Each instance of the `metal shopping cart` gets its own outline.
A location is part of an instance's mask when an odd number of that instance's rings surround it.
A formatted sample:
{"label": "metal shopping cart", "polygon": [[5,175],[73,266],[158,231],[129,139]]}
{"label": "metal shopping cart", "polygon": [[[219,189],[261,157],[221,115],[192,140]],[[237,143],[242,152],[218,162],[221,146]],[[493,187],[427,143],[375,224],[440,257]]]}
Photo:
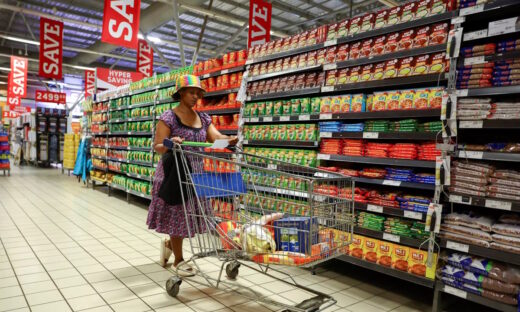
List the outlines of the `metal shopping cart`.
{"label": "metal shopping cart", "polygon": [[[298,284],[287,269],[278,265],[313,268],[318,264],[348,252],[348,248],[352,238],[354,220],[354,183],[351,179],[311,168],[237,151],[230,153],[215,153],[202,149],[208,144],[192,142],[180,145],[164,140],[172,148],[179,181],[186,223],[193,225],[188,238],[192,256],[187,262],[193,266],[195,276],[187,277],[173,276],[166,282],[166,291],[173,297],[177,296],[183,280],[221,289],[277,309],[287,311],[320,311],[335,304],[333,297]],[[242,285],[237,280],[240,265],[307,293],[309,298],[294,305],[273,300]],[[202,258],[215,257],[221,261],[220,272],[204,273]],[[286,157],[299,157],[299,154]]]}

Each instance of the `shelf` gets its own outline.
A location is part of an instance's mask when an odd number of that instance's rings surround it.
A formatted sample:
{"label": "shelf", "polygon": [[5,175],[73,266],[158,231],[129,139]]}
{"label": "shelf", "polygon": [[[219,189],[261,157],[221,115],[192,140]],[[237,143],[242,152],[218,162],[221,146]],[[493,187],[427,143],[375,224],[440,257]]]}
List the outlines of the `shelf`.
{"label": "shelf", "polygon": [[112,169],[108,168],[109,171],[117,173],[122,175],[126,175],[126,173],[119,170]]}
{"label": "shelf", "polygon": [[105,149],[109,146],[105,145],[93,145],[93,144],[89,146],[92,148],[105,148]]}
{"label": "shelf", "polygon": [[121,146],[108,146],[109,149],[116,150],[122,150],[139,151],[149,151],[149,152],[153,149],[150,147],[139,147]]}
{"label": "shelf", "polygon": [[456,157],[461,158],[476,159],[480,159],[498,161],[516,162],[520,162],[520,153],[516,153],[494,152],[470,151],[464,151],[460,150],[456,152]]}
{"label": "shelf", "polygon": [[153,166],[152,162],[148,162],[132,161],[128,161],[129,164],[134,164],[138,165],[151,167]]}
{"label": "shelf", "polygon": [[[92,168],[95,169],[103,171],[107,171],[107,168],[104,168],[93,165]],[[72,167],[71,171],[73,169]]]}
{"label": "shelf", "polygon": [[282,71],[259,75],[250,77],[247,82],[252,82],[265,79],[281,76],[290,74],[294,74],[307,72],[312,71],[323,70],[322,65],[315,65],[313,66],[306,67],[300,68],[295,68],[289,69]]}
{"label": "shelf", "polygon": [[412,247],[419,248],[423,242],[422,240],[410,238],[393,234],[387,233],[381,231],[377,231],[360,227],[355,225],[354,229],[354,233],[357,234],[367,236],[369,237],[404,245]]}
{"label": "shelf", "polygon": [[434,132],[320,132],[320,138],[337,138],[360,139],[375,139],[386,140],[384,139],[393,140],[393,139],[400,140],[428,140],[426,141],[437,140],[438,134]]}
{"label": "shelf", "polygon": [[436,168],[436,164],[435,161],[411,160],[405,159],[383,158],[378,158],[359,156],[333,155],[325,154],[318,154],[318,160],[327,160],[339,162],[357,163],[370,164],[382,165],[401,166],[405,167],[426,168]]}
{"label": "shelf", "polygon": [[106,121],[99,121],[95,122],[97,121],[92,121],[91,123],[92,125],[99,124],[104,124],[108,122]]}
{"label": "shelf", "polygon": [[326,64],[323,66],[325,70],[341,69],[350,67],[355,66],[360,66],[368,64],[373,64],[386,61],[393,59],[399,59],[412,56],[416,56],[426,54],[430,54],[442,52],[446,51],[446,44],[440,44],[436,45],[406,50],[374,56],[356,59],[348,60],[336,63]]}
{"label": "shelf", "polygon": [[107,158],[108,157],[104,156],[91,155],[91,158],[103,160],[107,160]]}
{"label": "shelf", "polygon": [[206,92],[204,95],[204,97],[211,97],[215,96],[226,95],[232,93],[236,93],[238,92],[240,88],[230,88],[232,89],[218,90],[220,91]]}
{"label": "shelf", "polygon": [[247,99],[247,101],[253,101],[266,100],[282,98],[300,96],[314,94],[319,94],[321,89],[321,87],[315,87],[311,88],[307,88],[295,90],[281,92],[265,94],[250,96]]}
{"label": "shelf", "polygon": [[126,107],[129,109],[138,108],[152,106],[156,103],[153,101],[154,102],[144,103],[129,105]]}
{"label": "shelf", "polygon": [[175,86],[175,82],[169,82],[167,83],[161,84],[156,86],[152,86],[144,89],[131,91],[129,93],[118,97],[112,98],[110,99],[113,99],[126,96],[139,94],[147,92],[154,91],[160,89],[171,87]]}
{"label": "shelf", "polygon": [[452,240],[448,240],[443,238],[440,242],[440,247],[452,250],[486,258],[511,264],[520,265],[520,255],[518,254],[512,253],[505,251],[490,248],[474,245],[464,243],[460,243]]}
{"label": "shelf", "polygon": [[150,182],[152,181],[152,178],[150,177],[137,174],[130,173],[126,173],[127,176],[130,177],[143,180]]}
{"label": "shelf", "polygon": [[289,116],[277,116],[244,118],[244,123],[261,123],[278,122],[299,121],[297,122],[306,121],[315,121],[338,120],[349,120],[372,119],[410,118],[421,118],[436,117],[440,118],[441,113],[440,109],[416,109],[412,110],[390,110],[384,111],[362,112],[340,113],[309,114],[305,114]]}
{"label": "shelf", "polygon": [[511,52],[507,52],[490,55],[465,58],[460,58],[460,66],[468,65],[483,64],[489,62],[499,61],[503,60],[516,58],[520,58],[520,51],[509,51]]}
{"label": "shelf", "polygon": [[107,183],[107,182],[106,180],[102,180],[91,176],[90,178],[93,182],[94,181],[101,183]]}
{"label": "shelf", "polygon": [[452,203],[462,204],[466,205],[475,206],[507,211],[520,212],[520,202],[506,199],[502,199],[490,198],[468,195],[455,193],[451,193],[449,196],[448,201]]}
{"label": "shelf", "polygon": [[309,198],[308,191],[301,191],[293,190],[263,186],[259,185],[247,184],[248,189],[254,190],[258,192],[266,192],[281,195],[297,197],[304,198]]}
{"label": "shelf", "polygon": [[424,277],[417,276],[412,274],[387,267],[381,266],[375,263],[366,261],[347,255],[343,255],[338,257],[339,260],[361,267],[384,274],[406,281],[426,287],[431,288],[435,287],[434,286],[435,281]]}
{"label": "shelf", "polygon": [[231,130],[227,129],[222,129],[224,130],[218,130],[221,134],[228,135],[237,135],[238,133],[238,129]]}
{"label": "shelf", "polygon": [[412,88],[418,86],[431,84],[436,86],[440,82],[446,81],[446,74],[442,73],[428,74],[393,78],[371,81],[353,83],[331,86],[325,86],[321,88],[321,93],[326,94],[328,93],[349,91],[357,91],[390,88]]}
{"label": "shelf", "polygon": [[144,131],[118,131],[116,132],[109,132],[106,134],[111,135],[147,135],[151,136],[152,134],[152,132]]}
{"label": "shelf", "polygon": [[[94,133],[94,132],[90,134],[93,136],[106,136],[107,134],[107,132],[99,133]],[[41,134],[40,132],[39,134]]]}
{"label": "shelf", "polygon": [[119,158],[107,157],[106,159],[109,161],[119,162],[124,163],[128,163],[130,162],[126,159]]}
{"label": "shelf", "polygon": [[240,112],[240,107],[236,107],[234,108],[215,109],[211,110],[199,110],[199,112],[205,113],[209,115],[229,114],[241,113]]}
{"label": "shelf", "polygon": [[520,129],[520,119],[495,119],[491,120],[487,119],[485,120],[463,120],[459,121],[459,129],[483,129],[481,128],[490,129]]}
{"label": "shelf", "polygon": [[108,113],[109,110],[108,109],[106,110],[102,110],[92,111],[92,114],[97,114]]}
{"label": "shelf", "polygon": [[406,182],[390,180],[378,179],[372,179],[360,177],[352,177],[352,180],[356,182],[356,183],[360,183],[378,185],[383,185],[400,187],[416,189],[429,190],[434,191],[435,189],[435,185],[431,184],[420,183]]}
{"label": "shelf", "polygon": [[518,21],[518,16],[509,18],[490,21],[488,25],[492,22],[495,24],[495,27],[486,28],[474,31],[464,33],[462,42],[471,42],[477,40],[486,39],[484,40],[489,41],[489,38],[498,37],[502,37],[505,35],[516,33],[520,31],[520,27],[517,25]]}
{"label": "shelf", "polygon": [[114,183],[110,183],[109,186],[112,188],[117,189],[123,191],[127,192],[125,191],[127,191],[125,187]]}
{"label": "shelf", "polygon": [[516,94],[520,93],[520,85],[515,85],[513,86],[492,87],[484,88],[462,89],[457,89],[456,93],[458,97],[478,96],[499,95],[505,95]]}
{"label": "shelf", "polygon": [[203,74],[204,75],[199,75],[200,79],[206,79],[212,77],[214,77],[230,73],[241,72],[245,70],[245,65],[241,65],[239,66],[220,70],[209,73]]}
{"label": "shelf", "polygon": [[124,110],[128,109],[128,106],[121,106],[123,107],[111,108],[110,107],[109,111],[117,111]]}
{"label": "shelf", "polygon": [[418,212],[409,210],[405,210],[398,208],[387,207],[383,206],[366,203],[361,203],[355,202],[355,211],[365,211],[373,213],[378,213],[386,215],[393,216],[410,219],[422,221],[426,221],[426,213]]}
{"label": "shelf", "polygon": [[325,43],[319,43],[310,46],[294,49],[273,54],[255,59],[251,59],[247,61],[246,60],[246,65],[254,64],[272,60],[300,54],[305,53],[316,50],[326,47]]}
{"label": "shelf", "polygon": [[152,196],[128,189],[127,188],[127,193],[140,197],[145,198],[151,200],[152,198]]}
{"label": "shelf", "polygon": [[308,148],[312,147],[314,148],[319,146],[319,142],[317,141],[292,141],[272,140],[244,140],[243,143],[244,145],[261,146],[265,146],[288,147],[293,147]]}
{"label": "shelf", "polygon": [[441,281],[436,281],[436,288],[440,291],[444,293],[450,294],[461,298],[490,308],[494,310],[505,312],[517,312],[517,306],[510,305],[499,302],[500,301],[493,300],[456,288],[452,286],[443,284]]}
{"label": "shelf", "polygon": [[109,120],[109,123],[115,123],[132,122],[145,121],[149,121],[153,120],[153,118],[152,116],[148,116],[146,117],[139,117],[123,119],[115,119]]}
{"label": "shelf", "polygon": [[168,99],[156,100],[155,104],[157,105],[171,103],[178,103],[178,101],[176,100],[171,99],[173,98],[166,98]]}
{"label": "shelf", "polygon": [[508,10],[508,7],[519,4],[517,0],[496,0],[491,3],[486,4],[482,4],[466,8],[461,8],[459,12],[459,16],[473,17],[471,16],[480,17],[491,17],[498,12],[496,11],[504,8]]}

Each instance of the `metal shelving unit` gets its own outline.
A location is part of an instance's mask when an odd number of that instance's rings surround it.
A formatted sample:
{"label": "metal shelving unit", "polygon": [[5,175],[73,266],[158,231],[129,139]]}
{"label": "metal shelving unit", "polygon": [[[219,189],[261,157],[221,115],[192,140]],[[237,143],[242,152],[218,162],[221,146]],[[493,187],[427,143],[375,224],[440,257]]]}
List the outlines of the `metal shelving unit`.
{"label": "metal shelving unit", "polygon": [[360,163],[380,165],[401,166],[407,167],[424,168],[435,168],[436,166],[435,161],[413,160],[404,159],[384,158],[378,158],[362,156],[352,156],[338,155],[322,154],[318,154],[318,160],[326,160],[338,162],[355,163]]}

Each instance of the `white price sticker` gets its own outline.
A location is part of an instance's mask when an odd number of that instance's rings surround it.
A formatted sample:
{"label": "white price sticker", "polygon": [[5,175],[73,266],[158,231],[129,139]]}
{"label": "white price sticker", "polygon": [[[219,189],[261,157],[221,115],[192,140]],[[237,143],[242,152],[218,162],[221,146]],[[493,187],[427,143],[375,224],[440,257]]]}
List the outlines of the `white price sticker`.
{"label": "white price sticker", "polygon": [[290,116],[281,116],[280,119],[280,121],[289,121],[290,120]]}
{"label": "white price sticker", "polygon": [[401,185],[401,181],[388,180],[384,180],[382,184],[384,185],[395,186],[399,186]]}
{"label": "white price sticker", "polygon": [[464,16],[481,12],[484,10],[484,4],[481,4],[477,5],[460,9],[459,15],[462,16]]}
{"label": "white price sticker", "polygon": [[323,160],[330,160],[331,156],[332,155],[324,154],[318,154],[318,159]]}
{"label": "white price sticker", "polygon": [[327,71],[328,70],[333,70],[337,68],[337,64],[335,63],[330,63],[332,64],[327,64],[323,65],[323,70]]}
{"label": "white price sticker", "polygon": [[306,121],[310,120],[310,115],[300,115],[298,118],[299,120]]}
{"label": "white price sticker", "polygon": [[464,22],[465,21],[465,17],[461,16],[454,18],[452,18],[451,23],[454,24],[460,24]]}
{"label": "white price sticker", "polygon": [[209,74],[205,74],[201,77],[204,79],[209,78],[210,75]]}
{"label": "white price sticker", "polygon": [[250,118],[250,122],[259,122],[259,118],[253,117],[255,118]]}
{"label": "white price sticker", "polygon": [[383,213],[383,208],[384,207],[371,204],[368,204],[367,206],[367,210],[372,212]]}
{"label": "white price sticker", "polygon": [[459,126],[459,128],[466,128],[477,129],[483,128],[483,121],[481,120],[477,120],[479,121],[460,121]]}
{"label": "white price sticker", "polygon": [[484,152],[480,151],[460,151],[459,153],[459,157],[462,158],[478,159],[482,159],[483,158]]}
{"label": "white price sticker", "polygon": [[249,65],[253,63],[255,61],[252,59],[248,59],[245,63],[245,65]]}
{"label": "white price sticker", "polygon": [[277,170],[277,165],[275,164],[269,164],[268,163],[267,168],[273,170]]}
{"label": "white price sticker", "polygon": [[448,240],[446,244],[446,247],[449,249],[456,250],[458,251],[467,253],[469,250],[469,245],[451,241]]}
{"label": "white price sticker", "polygon": [[379,134],[378,132],[363,132],[363,138],[366,139],[377,139]]}
{"label": "white price sticker", "polygon": [[313,175],[316,177],[328,178],[329,176],[329,174],[321,172],[317,172]]}
{"label": "white price sticker", "polygon": [[229,73],[229,69],[225,69],[221,71],[222,76],[224,74],[225,74]]}
{"label": "white price sticker", "polygon": [[422,214],[418,212],[412,211],[404,210],[403,216],[406,218],[414,219],[419,220],[423,219],[422,218]]}
{"label": "white price sticker", "polygon": [[468,89],[458,89],[460,90],[456,90],[456,95],[459,97],[464,97],[468,96]]}
{"label": "white price sticker", "polygon": [[334,86],[324,86],[321,88],[321,92],[330,92],[334,91]]}
{"label": "white price sticker", "polygon": [[485,63],[485,56],[475,56],[477,57],[473,57],[465,58],[464,61],[464,65],[467,66],[477,64],[481,64]]}
{"label": "white price sticker", "polygon": [[487,29],[484,29],[480,30],[466,33],[463,37],[463,41],[467,41],[472,40],[479,39],[487,37],[488,31]]}
{"label": "white price sticker", "polygon": [[251,96],[247,96],[246,101],[251,101]]}
{"label": "white price sticker", "polygon": [[320,117],[318,118],[323,119],[332,119],[332,114],[320,114]]}
{"label": "white price sticker", "polygon": [[249,143],[248,140],[244,140],[243,143],[244,144],[248,144]]}
{"label": "white price sticker", "polygon": [[400,243],[400,236],[393,234],[387,233],[383,233],[383,239],[389,241],[395,242],[396,243]]}
{"label": "white price sticker", "polygon": [[459,195],[455,195],[451,194],[449,198],[449,201],[453,203],[455,203],[466,204],[471,205],[472,200],[471,197],[463,198],[463,197]]}
{"label": "white price sticker", "polygon": [[273,120],[273,118],[271,117],[264,117],[263,120],[265,122],[272,122]]}
{"label": "white price sticker", "polygon": [[323,138],[332,138],[332,132],[320,132],[320,137]]}
{"label": "white price sticker", "polygon": [[142,178],[141,175],[137,175],[136,177],[140,179]]}
{"label": "white price sticker", "polygon": [[444,292],[461,298],[466,299],[467,297],[467,292],[463,290],[459,289],[453,287],[448,285],[444,285]]}
{"label": "white price sticker", "polygon": [[510,211],[512,206],[512,203],[510,202],[502,201],[487,199],[485,201],[485,207],[503,210],[507,210]]}
{"label": "white price sticker", "polygon": [[329,40],[324,42],[324,47],[328,47],[330,46],[337,45],[337,39],[332,39],[334,40]]}
{"label": "white price sticker", "polygon": [[489,23],[488,32],[488,36],[492,36],[510,33],[516,31],[516,25],[518,18],[519,17],[512,17],[514,18],[509,18],[501,20],[490,22]]}

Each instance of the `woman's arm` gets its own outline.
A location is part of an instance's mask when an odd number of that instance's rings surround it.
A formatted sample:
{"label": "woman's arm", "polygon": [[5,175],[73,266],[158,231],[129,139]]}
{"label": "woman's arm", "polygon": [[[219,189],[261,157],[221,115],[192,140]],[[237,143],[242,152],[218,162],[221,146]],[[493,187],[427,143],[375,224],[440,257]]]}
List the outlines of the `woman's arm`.
{"label": "woman's arm", "polygon": [[[160,120],[157,124],[156,129],[154,143],[154,150],[159,154],[163,154],[167,152],[168,148],[163,145],[164,138],[165,139],[170,138],[171,133],[169,128],[164,121]],[[179,143],[179,144],[182,143],[183,139],[178,137],[174,137],[173,136],[172,141]]]}
{"label": "woman's arm", "polygon": [[229,136],[221,134],[216,128],[213,124],[210,124],[207,131],[207,141],[213,143],[215,140],[220,139],[228,139],[229,143],[230,146],[234,146],[238,142],[238,138],[235,136]]}

